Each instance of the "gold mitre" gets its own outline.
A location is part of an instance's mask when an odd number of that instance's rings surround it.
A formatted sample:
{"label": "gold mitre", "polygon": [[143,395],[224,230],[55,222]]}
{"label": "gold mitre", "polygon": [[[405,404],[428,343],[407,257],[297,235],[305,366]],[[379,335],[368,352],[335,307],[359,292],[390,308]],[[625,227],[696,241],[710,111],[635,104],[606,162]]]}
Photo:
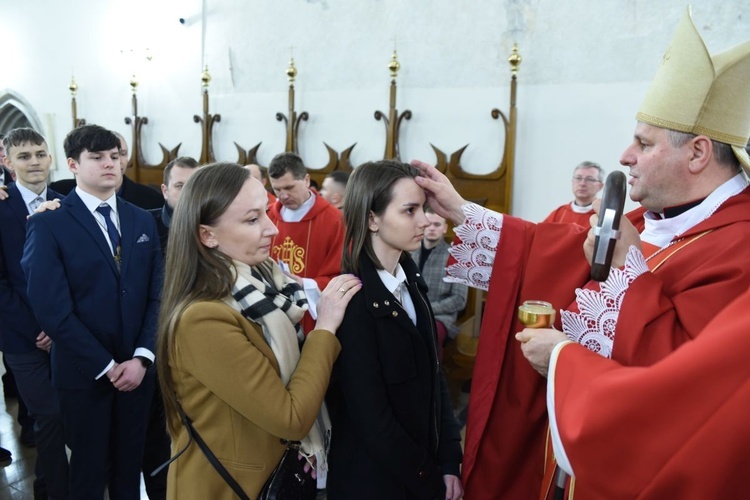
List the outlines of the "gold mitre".
{"label": "gold mitre", "polygon": [[750,168],[750,158],[745,148],[750,137],[750,40],[712,57],[693,22],[689,6],[664,56],[661,64],[636,117],[638,121],[662,128],[688,133],[704,135],[714,140],[731,145],[736,156],[746,168]]}

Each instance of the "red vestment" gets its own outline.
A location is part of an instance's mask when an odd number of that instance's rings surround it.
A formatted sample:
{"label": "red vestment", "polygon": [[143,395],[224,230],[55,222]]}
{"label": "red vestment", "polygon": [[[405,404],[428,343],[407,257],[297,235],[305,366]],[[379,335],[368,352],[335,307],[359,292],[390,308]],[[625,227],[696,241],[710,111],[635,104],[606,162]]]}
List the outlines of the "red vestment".
{"label": "red vestment", "polygon": [[[463,476],[467,499],[515,499],[538,498],[542,480],[547,423],[544,379],[535,372],[523,356],[514,335],[523,328],[516,318],[517,307],[525,300],[546,300],[557,309],[567,309],[575,301],[575,289],[587,284],[590,267],[581,250],[587,231],[573,224],[533,224],[505,215],[491,278],[474,371],[468,416]],[[741,194],[731,197],[710,217],[682,235],[687,238],[711,230],[707,234],[682,247],[652,273],[645,273],[634,280],[625,294],[615,332],[613,358],[627,365],[647,365],[658,361],[686,341],[694,338],[729,300],[744,292],[750,285],[750,248],[745,237],[750,231],[750,191],[746,188]],[[632,216],[634,223],[643,212],[640,208]],[[555,328],[562,329],[558,316]]]}
{"label": "red vestment", "polygon": [[593,208],[583,213],[579,213],[574,211],[571,206],[571,202],[566,204],[562,205],[550,213],[542,222],[569,223],[574,223],[587,229],[590,228],[590,218],[594,213]]}
{"label": "red vestment", "polygon": [[[341,263],[345,228],[341,211],[328,203],[321,196],[316,196],[315,203],[304,217],[298,222],[285,222],[281,216],[282,203],[278,201],[268,209],[268,216],[280,230],[273,241],[270,255],[274,260],[286,262],[292,273],[300,277],[314,279],[321,291],[325,288],[330,280],[341,273]],[[311,331],[316,323],[307,312],[302,323],[305,333]]]}
{"label": "red vestment", "polygon": [[555,416],[565,452],[575,473],[575,498],[635,498],[726,499],[747,497],[747,472],[750,468],[750,427],[747,423],[747,412],[750,407],[750,364],[747,359],[750,352],[750,290],[748,290],[710,322],[695,341],[686,344],[661,361],[648,368],[623,367],[574,344],[564,346],[560,351],[550,383],[554,385]]}

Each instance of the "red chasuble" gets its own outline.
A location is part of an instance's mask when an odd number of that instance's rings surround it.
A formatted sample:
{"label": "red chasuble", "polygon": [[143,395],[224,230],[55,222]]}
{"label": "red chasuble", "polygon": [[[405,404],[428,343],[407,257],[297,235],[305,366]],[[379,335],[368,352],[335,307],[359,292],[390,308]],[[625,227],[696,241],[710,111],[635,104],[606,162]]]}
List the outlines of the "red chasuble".
{"label": "red chasuble", "polygon": [[[581,249],[587,233],[582,227],[571,224],[534,224],[509,216],[505,216],[488,292],[473,375],[469,406],[462,476],[467,500],[528,499],[537,497],[541,486],[544,464],[545,437],[547,427],[544,378],[537,374],[523,356],[513,335],[524,328],[517,318],[517,307],[525,300],[548,300],[557,310],[566,308],[575,298],[575,287],[586,283],[590,268]],[[562,329],[558,316],[555,327]]]}
{"label": "red chasuble", "polygon": [[573,344],[564,346],[558,357],[553,377],[555,414],[563,445],[576,477],[574,493],[576,499],[601,498],[613,499],[628,498],[732,499],[747,498],[747,479],[750,466],[750,428],[747,421],[750,404],[750,314],[750,290],[719,314],[700,334],[700,338],[686,344],[660,362],[648,368],[627,368]]}
{"label": "red chasuble", "polygon": [[594,213],[593,209],[583,213],[574,212],[570,203],[568,203],[557,208],[546,217],[543,222],[570,223],[576,224],[585,228],[590,229],[590,218]]}
{"label": "red chasuble", "polygon": [[[469,407],[463,473],[466,496],[469,500],[506,498],[511,499],[538,498],[542,482],[547,424],[545,397],[545,380],[530,367],[513,336],[524,327],[516,319],[517,306],[525,300],[547,300],[557,309],[568,309],[575,299],[575,289],[587,284],[590,267],[581,249],[587,232],[576,225],[546,224],[535,225],[505,215],[489,289],[474,371]],[[750,191],[746,190],[728,200],[710,217],[685,234],[686,238],[708,233],[682,246],[652,272],[640,276],[631,284],[624,298],[615,333],[613,358],[627,365],[649,365],[661,359],[686,341],[694,338],[727,302],[750,287],[750,246],[746,243],[750,228]],[[639,228],[638,218],[644,211],[640,209],[629,215]],[[555,328],[562,328],[558,317]]]}
{"label": "red chasuble", "polygon": [[[271,257],[277,261],[284,261],[289,267],[292,273],[304,278],[314,279],[322,292],[330,280],[341,273],[341,263],[345,228],[341,211],[328,203],[321,196],[316,196],[316,201],[307,214],[298,222],[284,222],[281,217],[282,204],[278,201],[268,210],[268,216],[279,229],[279,234],[272,240]],[[311,331],[316,323],[307,312],[302,322],[305,333]]]}

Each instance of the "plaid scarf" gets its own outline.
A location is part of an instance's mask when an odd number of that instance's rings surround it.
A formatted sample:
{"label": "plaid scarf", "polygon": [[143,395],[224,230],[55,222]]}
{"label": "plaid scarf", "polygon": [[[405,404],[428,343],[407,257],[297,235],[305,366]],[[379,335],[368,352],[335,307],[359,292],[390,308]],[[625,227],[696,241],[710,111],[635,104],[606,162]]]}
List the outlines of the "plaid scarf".
{"label": "plaid scarf", "polygon": [[[299,362],[301,346],[305,338],[300,322],[309,305],[303,290],[295,281],[285,275],[271,258],[260,264],[252,267],[236,261],[232,261],[237,273],[231,297],[227,297],[224,301],[240,313],[247,319],[261,326],[264,337],[271,348],[278,363],[282,382],[287,386]],[[327,470],[327,453],[330,440],[331,424],[325,404],[323,404],[315,423],[305,439],[301,443],[301,449],[308,457],[316,454],[318,477],[323,479]]]}
{"label": "plaid scarf", "polygon": [[[296,335],[297,343],[294,347],[297,353],[293,366],[281,367],[282,362],[287,360],[278,359],[282,380],[287,384],[296,366],[299,356],[299,349],[305,338],[300,322],[309,305],[303,290],[295,281],[285,276],[281,270],[272,260],[269,259],[253,268],[237,261],[232,262],[238,272],[232,292],[232,299],[237,303],[232,305],[247,319],[262,326],[265,338],[278,358],[280,357],[273,345],[281,346],[289,343],[288,333],[286,336],[276,333],[288,330],[288,324],[290,321]],[[280,313],[285,314],[289,321],[284,322]],[[268,324],[272,324],[277,328],[270,328]],[[281,321],[283,324],[274,324]]]}

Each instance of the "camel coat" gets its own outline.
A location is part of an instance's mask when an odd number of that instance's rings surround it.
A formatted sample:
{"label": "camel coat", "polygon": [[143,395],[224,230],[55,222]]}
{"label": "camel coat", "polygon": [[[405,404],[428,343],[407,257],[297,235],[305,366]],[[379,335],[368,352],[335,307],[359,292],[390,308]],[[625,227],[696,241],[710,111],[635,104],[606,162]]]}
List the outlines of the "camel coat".
{"label": "camel coat", "polygon": [[[333,364],[340,350],[340,343],[330,332],[319,330],[312,331],[305,342],[298,366],[286,388],[282,384],[276,359],[264,338],[259,326],[247,320],[237,311],[220,301],[194,303],[182,315],[175,332],[175,356],[169,361],[178,399],[200,435],[225,467],[251,498],[257,497],[263,485],[285,450],[279,439],[299,440],[306,436],[318,414],[328,383]],[[168,476],[168,499],[173,500],[232,499],[236,497],[196,444],[192,443],[185,453],[170,466]],[[173,437],[172,454],[182,451],[188,441],[187,430],[180,424],[178,434]]]}

